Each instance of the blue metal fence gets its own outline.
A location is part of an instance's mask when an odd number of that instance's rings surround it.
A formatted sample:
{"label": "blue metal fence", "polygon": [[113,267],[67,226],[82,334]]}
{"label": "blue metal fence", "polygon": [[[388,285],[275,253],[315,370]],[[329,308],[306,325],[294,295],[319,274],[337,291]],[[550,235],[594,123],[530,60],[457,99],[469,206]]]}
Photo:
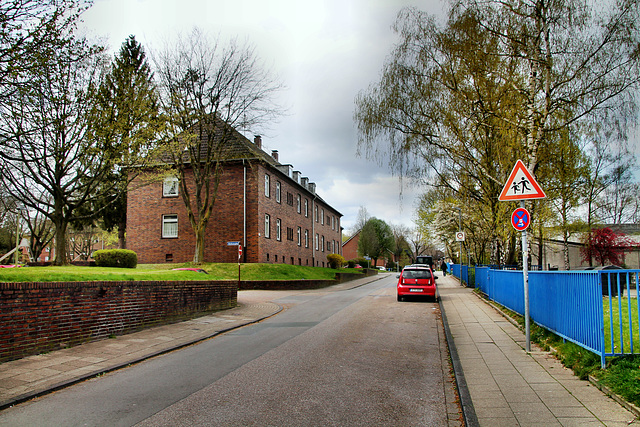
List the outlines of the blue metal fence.
{"label": "blue metal fence", "polygon": [[[601,356],[603,368],[606,356],[615,356],[640,352],[640,288],[639,284],[640,270],[609,270],[605,271],[529,271],[529,287],[530,317],[537,324],[572,342]],[[492,300],[522,315],[524,314],[524,291],[522,271],[500,270],[489,267],[475,267],[475,285]],[[453,265],[451,270],[454,275],[464,281],[464,266]]]}

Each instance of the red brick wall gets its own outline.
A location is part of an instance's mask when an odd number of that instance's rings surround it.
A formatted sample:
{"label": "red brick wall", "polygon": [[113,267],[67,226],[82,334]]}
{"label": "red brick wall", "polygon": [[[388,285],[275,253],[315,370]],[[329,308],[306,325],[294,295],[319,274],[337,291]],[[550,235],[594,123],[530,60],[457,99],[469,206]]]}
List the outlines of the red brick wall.
{"label": "red brick wall", "polygon": [[[314,265],[314,256],[317,266],[327,266],[326,255],[334,252],[327,249],[327,241],[335,242],[335,253],[341,253],[341,243],[340,214],[282,173],[276,170],[260,166],[258,173],[258,217],[261,222],[259,226],[259,262],[266,263],[282,263],[291,264],[292,258],[295,265]],[[271,230],[270,237],[266,239],[264,219],[265,214],[269,214],[271,221]],[[270,177],[270,197],[265,197],[265,177],[268,173]],[[319,242],[324,236],[325,242],[323,247],[320,242],[318,251],[315,251],[315,234],[319,235]],[[278,242],[276,234],[277,220],[281,220],[281,238]],[[279,203],[276,198],[276,186],[279,181],[281,185],[281,196]],[[297,227],[301,227],[301,246],[297,245]],[[309,240],[309,248],[305,247],[304,231],[308,230]],[[289,240],[287,234],[288,228],[293,230],[293,240]],[[297,209],[297,198],[300,194],[301,205],[300,214]],[[318,219],[314,220],[314,206],[318,207]],[[288,204],[288,194],[292,195],[293,205]],[[305,200],[308,206],[308,216],[305,216]],[[324,208],[324,225],[320,216]],[[332,225],[330,217],[336,218]]]}
{"label": "red brick wall", "polygon": [[351,260],[359,257],[357,252],[359,239],[359,233],[343,244],[345,245],[342,247],[343,255],[346,260]]}
{"label": "red brick wall", "polygon": [[[280,263],[303,265],[312,265],[315,254],[317,266],[327,266],[326,254],[332,253],[327,249],[327,241],[336,242],[336,252],[341,253],[340,214],[279,171],[257,162],[246,162],[246,246],[243,222],[244,165],[240,162],[225,166],[213,212],[208,225],[205,249],[205,262],[237,262],[237,246],[228,246],[228,242],[243,242],[243,262]],[[181,197],[168,198],[162,196],[162,181],[140,187],[140,180],[135,180],[130,187],[128,200],[127,247],[137,253],[139,263],[165,263],[170,254],[173,263],[182,263],[192,261],[195,248],[195,238]],[[178,239],[162,239],[162,214],[178,214]],[[314,227],[318,235],[325,238],[325,245],[314,254]],[[271,216],[271,238],[265,238],[265,213]],[[313,208],[314,204],[318,205],[319,214],[324,208],[325,216],[324,226],[320,217],[315,223]],[[270,175],[271,193],[269,198],[265,196],[265,173]],[[276,240],[276,228],[277,218],[282,222],[281,241]],[[276,202],[276,181],[281,183],[281,202]],[[309,231],[309,248],[304,247],[304,230]],[[297,244],[297,226],[301,227],[301,246]],[[304,215],[304,199],[308,200],[309,216]],[[301,196],[301,213],[297,212],[297,195]],[[293,229],[293,240],[288,240],[287,228]],[[293,205],[288,204],[287,193],[293,196]],[[332,228],[331,217],[335,218]]]}
{"label": "red brick wall", "polygon": [[112,334],[119,335],[147,327],[192,317],[216,310],[234,307],[237,303],[237,282],[186,281],[182,282],[84,282],[62,283],[0,283],[0,363],[30,355],[104,338]]}

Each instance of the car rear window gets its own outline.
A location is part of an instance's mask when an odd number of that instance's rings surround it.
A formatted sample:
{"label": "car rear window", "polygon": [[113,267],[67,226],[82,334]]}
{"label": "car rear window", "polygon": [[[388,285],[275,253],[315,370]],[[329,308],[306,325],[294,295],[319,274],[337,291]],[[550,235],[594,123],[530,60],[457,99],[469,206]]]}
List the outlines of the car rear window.
{"label": "car rear window", "polygon": [[403,278],[410,279],[428,279],[432,278],[430,270],[404,270],[403,273]]}

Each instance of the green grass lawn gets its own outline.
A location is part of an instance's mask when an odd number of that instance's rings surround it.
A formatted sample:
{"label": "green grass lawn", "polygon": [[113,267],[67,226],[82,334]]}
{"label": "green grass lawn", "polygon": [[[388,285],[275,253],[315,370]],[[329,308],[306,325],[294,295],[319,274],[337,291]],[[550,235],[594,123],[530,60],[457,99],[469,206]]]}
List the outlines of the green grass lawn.
{"label": "green grass lawn", "polygon": [[[133,269],[123,268],[89,267],[68,266],[28,267],[5,269],[0,269],[0,282],[47,282],[70,281],[149,281],[156,280],[177,281],[200,280],[238,280],[238,264],[233,264],[210,263],[196,266],[205,270],[208,274],[190,271],[173,271],[172,268],[189,267],[195,267],[189,263],[184,265],[168,264],[142,264]],[[357,269],[342,269],[338,270],[327,268],[297,266],[282,264],[241,264],[241,280],[334,280],[336,272],[351,272],[362,273]]]}
{"label": "green grass lawn", "polygon": [[[616,297],[611,299],[611,311],[609,304],[609,297],[603,298],[604,323],[605,343],[605,352],[611,352],[611,342],[612,338],[611,331],[611,320],[613,323],[613,332],[614,348],[615,352],[620,352],[623,348],[625,353],[630,353],[631,341],[630,333],[633,333],[633,353],[640,353],[640,345],[638,309],[638,302],[636,298],[630,298],[624,297],[620,299]],[[629,326],[629,304],[631,309],[631,329]],[[622,344],[620,338],[620,326],[622,323]],[[610,317],[610,310],[612,314]]]}

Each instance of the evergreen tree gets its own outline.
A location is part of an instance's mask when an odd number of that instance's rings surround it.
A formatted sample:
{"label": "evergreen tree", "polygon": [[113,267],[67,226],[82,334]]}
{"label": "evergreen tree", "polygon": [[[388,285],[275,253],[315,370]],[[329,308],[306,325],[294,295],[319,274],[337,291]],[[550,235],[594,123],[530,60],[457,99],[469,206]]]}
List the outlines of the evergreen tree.
{"label": "evergreen tree", "polygon": [[133,165],[141,166],[148,159],[158,132],[162,124],[158,106],[158,98],[152,72],[141,44],[136,41],[135,36],[131,35],[122,45],[102,83],[97,91],[93,114],[94,120],[94,136],[106,150],[111,151],[116,160],[109,179],[118,182],[113,191],[100,200],[96,209],[105,229],[109,231],[118,228],[120,247],[126,248],[125,235],[126,225],[127,185],[132,176],[131,170],[125,170],[126,166]]}

